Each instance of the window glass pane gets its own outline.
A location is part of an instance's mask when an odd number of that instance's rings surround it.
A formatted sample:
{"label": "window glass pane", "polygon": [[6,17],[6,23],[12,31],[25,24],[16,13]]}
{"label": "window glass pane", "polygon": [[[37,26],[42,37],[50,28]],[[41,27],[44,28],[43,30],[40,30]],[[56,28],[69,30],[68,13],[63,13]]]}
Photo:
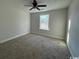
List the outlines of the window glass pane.
{"label": "window glass pane", "polygon": [[49,15],[40,15],[40,29],[47,30],[49,30]]}

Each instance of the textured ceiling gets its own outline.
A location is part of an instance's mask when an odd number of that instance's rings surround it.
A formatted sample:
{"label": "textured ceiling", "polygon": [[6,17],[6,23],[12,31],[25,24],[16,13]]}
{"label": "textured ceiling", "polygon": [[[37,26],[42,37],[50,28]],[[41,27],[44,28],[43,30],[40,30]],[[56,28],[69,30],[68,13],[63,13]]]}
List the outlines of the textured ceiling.
{"label": "textured ceiling", "polygon": [[[37,0],[38,4],[46,4],[48,6],[46,7],[41,7],[39,8],[43,10],[40,11],[45,11],[58,9],[64,8],[68,7],[71,2],[71,0]],[[24,5],[28,5],[32,3],[33,0],[24,0]],[[35,9],[29,12],[41,12]],[[28,11],[30,8],[32,7],[28,7]]]}

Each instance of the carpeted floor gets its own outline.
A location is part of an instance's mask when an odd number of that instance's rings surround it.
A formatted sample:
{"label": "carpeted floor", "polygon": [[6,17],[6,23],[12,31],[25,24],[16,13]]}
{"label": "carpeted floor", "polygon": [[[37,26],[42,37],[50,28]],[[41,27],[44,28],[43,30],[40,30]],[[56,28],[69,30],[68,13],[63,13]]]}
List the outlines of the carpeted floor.
{"label": "carpeted floor", "polygon": [[30,35],[26,35],[22,37],[20,37],[15,39],[2,44],[0,44],[0,59],[69,59],[69,53],[66,45],[63,41],[55,39],[53,39],[45,37],[38,35],[32,34],[28,34]]}

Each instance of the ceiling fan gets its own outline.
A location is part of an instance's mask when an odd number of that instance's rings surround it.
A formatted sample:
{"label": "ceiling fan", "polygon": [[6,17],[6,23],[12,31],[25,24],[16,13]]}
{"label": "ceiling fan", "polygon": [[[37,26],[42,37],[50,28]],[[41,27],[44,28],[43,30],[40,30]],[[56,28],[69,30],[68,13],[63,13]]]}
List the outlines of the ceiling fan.
{"label": "ceiling fan", "polygon": [[46,7],[48,5],[38,5],[38,4],[36,0],[33,0],[32,4],[30,5],[23,5],[26,6],[31,6],[33,7],[28,10],[31,10],[36,8],[38,10],[42,10],[38,7]]}

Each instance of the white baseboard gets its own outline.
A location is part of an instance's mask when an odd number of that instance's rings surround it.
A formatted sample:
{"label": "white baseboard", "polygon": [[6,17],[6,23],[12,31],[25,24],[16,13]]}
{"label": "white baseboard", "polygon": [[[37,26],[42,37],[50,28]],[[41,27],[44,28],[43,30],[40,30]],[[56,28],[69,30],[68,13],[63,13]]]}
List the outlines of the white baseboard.
{"label": "white baseboard", "polygon": [[52,35],[46,35],[39,33],[32,32],[32,34],[35,34],[45,36],[53,39],[57,39],[64,40],[64,38],[62,37],[60,37]]}
{"label": "white baseboard", "polygon": [[20,37],[24,35],[29,34],[30,33],[22,33],[24,34],[17,35],[4,40],[0,41],[0,44],[4,43],[10,40]]}

